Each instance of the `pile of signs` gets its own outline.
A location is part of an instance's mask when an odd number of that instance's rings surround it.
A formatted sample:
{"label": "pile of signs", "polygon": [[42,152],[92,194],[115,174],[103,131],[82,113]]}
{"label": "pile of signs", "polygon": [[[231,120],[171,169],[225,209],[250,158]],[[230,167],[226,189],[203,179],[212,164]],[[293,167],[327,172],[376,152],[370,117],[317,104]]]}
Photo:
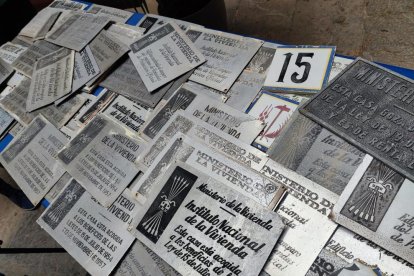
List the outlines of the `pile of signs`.
{"label": "pile of signs", "polygon": [[212,30],[190,23],[152,15],[144,16],[135,27],[124,23],[134,14],[106,7],[59,0],[37,14],[15,39],[0,47],[0,81],[3,87],[0,99],[0,130],[3,136],[14,137],[0,157],[0,161],[35,206],[44,199],[51,204],[36,222],[46,231],[92,275],[271,275],[414,275],[414,206],[410,201],[414,194],[414,87],[412,81],[362,59],[353,60],[335,56],[335,46],[285,46]]}

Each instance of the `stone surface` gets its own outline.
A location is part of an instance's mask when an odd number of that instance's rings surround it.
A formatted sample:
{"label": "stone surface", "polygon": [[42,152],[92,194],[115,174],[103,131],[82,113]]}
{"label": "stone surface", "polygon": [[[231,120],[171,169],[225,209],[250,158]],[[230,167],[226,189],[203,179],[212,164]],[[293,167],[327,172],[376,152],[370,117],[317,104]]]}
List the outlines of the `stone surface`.
{"label": "stone surface", "polygon": [[414,68],[414,37],[410,35],[414,29],[414,2],[409,0],[350,0],[346,1],[334,0],[283,0],[279,1],[273,0],[225,0],[227,6],[228,22],[228,31],[248,35],[264,39],[284,42],[288,44],[317,45],[337,45],[337,53],[354,56],[361,56],[369,60],[382,62],[410,68]]}

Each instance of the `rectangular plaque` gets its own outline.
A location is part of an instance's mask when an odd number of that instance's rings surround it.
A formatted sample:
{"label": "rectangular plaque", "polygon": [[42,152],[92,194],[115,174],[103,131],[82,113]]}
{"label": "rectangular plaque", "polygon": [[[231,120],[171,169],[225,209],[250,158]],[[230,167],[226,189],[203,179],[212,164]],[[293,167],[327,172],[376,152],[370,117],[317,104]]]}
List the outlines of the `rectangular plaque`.
{"label": "rectangular plaque", "polygon": [[178,90],[175,93],[154,117],[150,119],[142,129],[142,137],[148,141],[152,140],[175,112],[181,109],[187,111],[190,116],[206,122],[216,128],[221,130],[246,143],[250,143],[256,138],[263,128],[264,124],[260,120],[228,106],[224,103],[197,91],[193,90],[189,87],[184,85]]}
{"label": "rectangular plaque", "polygon": [[161,256],[166,262],[183,275],[258,275],[282,232],[284,225],[276,213],[260,205],[229,187],[194,169],[182,163],[178,163],[167,171],[161,181],[157,183],[150,197],[138,214],[134,228],[132,232],[142,242],[157,254]]}
{"label": "rectangular plaque", "polygon": [[129,55],[141,78],[147,89],[151,92],[159,88],[178,77],[203,63],[205,59],[203,55],[175,23],[171,22],[164,25],[152,32],[146,35],[130,45],[131,51]]}
{"label": "rectangular plaque", "polygon": [[143,150],[143,142],[134,133],[113,122],[105,116],[101,115],[96,117],[86,125],[78,135],[72,139],[68,145],[58,154],[58,157],[68,172],[105,207],[110,206],[138,173],[138,169],[134,165],[134,163]]}
{"label": "rectangular plaque", "polygon": [[173,276],[182,276],[178,273],[159,256],[139,241],[136,241],[130,249],[116,271],[114,271],[114,276],[156,276],[160,275]]}
{"label": "rectangular plaque", "polygon": [[71,49],[78,51],[82,50],[107,24],[111,20],[107,17],[103,16],[96,16],[91,14],[73,13],[56,29],[46,35],[46,40],[52,43]]}
{"label": "rectangular plaque", "polygon": [[254,140],[253,145],[261,150],[266,152],[273,142],[280,134],[283,129],[288,122],[294,111],[298,108],[299,102],[294,101],[284,97],[279,96],[274,93],[265,92],[263,91],[251,105],[246,113],[262,121],[266,126],[259,136]]}
{"label": "rectangular plaque", "polygon": [[186,33],[206,58],[207,61],[195,70],[190,80],[223,92],[227,92],[262,45],[263,41],[255,39],[227,33],[201,28],[191,27]]}
{"label": "rectangular plaque", "polygon": [[292,170],[300,174],[339,195],[343,190],[358,167],[361,163],[365,153],[350,144],[297,111],[295,111],[288,123],[273,143],[271,147],[267,152],[270,158],[287,168]]}
{"label": "rectangular plaque", "polygon": [[163,127],[161,130],[148,147],[148,151],[144,152],[140,160],[140,164],[145,167],[149,167],[160,152],[164,149],[166,144],[179,132],[189,135],[190,137],[203,143],[232,159],[254,170],[259,171],[266,163],[268,159],[266,154],[246,143],[242,142],[221,130],[212,127],[207,123],[199,119],[192,117],[186,112],[182,110],[178,110]]}
{"label": "rectangular plaque", "polygon": [[333,209],[333,220],[360,235],[374,242],[411,263],[414,263],[414,206],[412,202],[414,194],[414,183],[409,180],[386,165],[368,155],[367,154],[362,163],[353,176],[341,195],[337,203]]}
{"label": "rectangular plaque", "polygon": [[150,93],[145,86],[142,80],[132,62],[130,58],[128,58],[104,79],[99,85],[108,89],[146,106],[153,108],[158,104],[163,97],[168,91],[172,84],[171,82]]}
{"label": "rectangular plaque", "polygon": [[284,276],[299,275],[303,275],[308,271],[319,252],[324,246],[336,229],[337,224],[330,220],[327,216],[313,209],[292,195],[288,195],[277,209],[277,212],[287,227],[283,235],[279,240],[276,245],[269,260],[265,266],[264,270],[271,275]]}
{"label": "rectangular plaque", "polygon": [[414,265],[406,261],[368,240],[342,227],[339,227],[335,233],[319,254],[307,273],[306,276],[311,276],[332,275],[332,273],[339,271],[343,268],[352,266],[353,262],[358,259],[371,266],[378,266],[385,275],[414,275]]}
{"label": "rectangular plaque", "polygon": [[244,112],[255,98],[261,89],[265,80],[269,68],[275,54],[277,45],[276,44],[265,42],[253,57],[227,93],[229,98],[225,103],[236,109]]}
{"label": "rectangular plaque", "polygon": [[326,86],[335,52],[336,48],[335,46],[278,46],[277,50],[269,69],[264,85],[268,90],[280,92],[287,92],[291,91],[297,93],[317,93]]}
{"label": "rectangular plaque", "polygon": [[138,132],[141,126],[149,116],[150,110],[141,105],[129,100],[121,95],[118,95],[114,101],[103,111],[103,114],[107,116],[116,122],[122,125],[126,128],[134,132]]}
{"label": "rectangular plaque", "polygon": [[58,151],[62,149],[67,142],[67,140],[63,134],[47,120],[42,115],[34,119],[31,124],[27,126],[21,134],[17,136],[7,148],[2,153],[0,157],[0,161],[4,167],[13,178],[32,203],[36,206],[40,201],[65,172],[62,166],[57,161],[57,157]]}
{"label": "rectangular plaque", "polygon": [[177,160],[184,162],[226,185],[264,206],[272,206],[276,205],[285,190],[282,184],[271,180],[265,177],[257,171],[252,170],[245,166],[229,158],[228,156],[214,150],[200,143],[195,139],[183,134],[177,133],[165,146],[143,176],[134,187],[132,190],[147,198],[151,195],[153,187],[163,175],[164,172]]}
{"label": "rectangular plaque", "polygon": [[36,222],[49,234],[80,264],[92,275],[109,275],[134,241],[134,237],[129,233],[125,227],[113,214],[97,203],[95,199],[75,180],[71,178],[63,190],[41,216]]}
{"label": "rectangular plaque", "polygon": [[375,157],[414,181],[414,85],[413,81],[392,72],[384,68],[362,59],[358,59],[350,65],[330,83],[328,87],[301,108],[300,111],[327,128]]}

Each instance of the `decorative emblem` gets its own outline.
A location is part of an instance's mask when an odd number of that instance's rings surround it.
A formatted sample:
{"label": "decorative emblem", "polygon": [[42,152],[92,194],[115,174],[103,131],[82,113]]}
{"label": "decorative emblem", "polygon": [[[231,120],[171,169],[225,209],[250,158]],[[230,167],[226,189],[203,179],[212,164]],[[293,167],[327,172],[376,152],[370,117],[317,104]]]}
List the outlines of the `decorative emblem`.
{"label": "decorative emblem", "polygon": [[378,200],[383,198],[387,193],[393,190],[393,185],[390,181],[393,177],[395,175],[395,171],[394,171],[382,163],[381,166],[376,177],[369,176],[365,179],[369,181],[367,189],[362,195],[348,210],[353,213],[354,216],[358,216],[363,220],[371,222],[375,222],[375,211],[377,207]]}
{"label": "decorative emblem", "polygon": [[49,213],[49,218],[56,223],[60,221],[61,219],[62,214],[65,214],[67,208],[65,207],[69,204],[68,203],[74,200],[78,199],[78,196],[76,195],[77,191],[76,186],[74,190],[66,190],[64,195],[61,201],[59,201],[57,206],[56,207],[53,211]]}
{"label": "decorative emblem", "polygon": [[274,160],[284,164],[289,168],[292,169],[296,169],[296,167],[294,168],[296,158],[306,147],[313,140],[313,136],[308,134],[315,132],[315,124],[311,120],[304,117],[298,117],[298,123],[294,125],[294,131],[295,135],[289,135],[289,141],[280,145],[283,145],[281,149],[278,149],[278,154]]}
{"label": "decorative emblem", "polygon": [[272,121],[262,133],[259,140],[266,139],[266,140],[271,139],[272,139],[278,136],[283,127],[287,122],[289,118],[289,117],[281,124],[274,131],[272,128],[282,113],[285,112],[290,113],[291,109],[285,105],[279,105],[274,107],[271,105],[267,105],[259,115],[259,119],[263,122],[267,123],[266,121],[273,110],[278,110],[277,114],[276,115]]}
{"label": "decorative emblem", "polygon": [[172,105],[167,105],[163,112],[163,116],[161,120],[157,120],[153,125],[149,127],[149,131],[155,136],[160,130],[164,125],[166,121],[168,121],[173,115],[176,111],[180,109],[191,100],[190,99],[189,97],[183,94],[178,94],[173,101],[172,99]]}
{"label": "decorative emblem", "polygon": [[162,200],[158,207],[158,211],[152,216],[148,219],[142,224],[143,228],[151,235],[158,236],[159,232],[160,225],[164,214],[168,214],[172,207],[176,207],[176,204],[174,200],[180,193],[186,189],[189,184],[190,184],[188,180],[181,176],[173,176],[173,182],[170,190],[168,196],[164,195],[159,196]]}

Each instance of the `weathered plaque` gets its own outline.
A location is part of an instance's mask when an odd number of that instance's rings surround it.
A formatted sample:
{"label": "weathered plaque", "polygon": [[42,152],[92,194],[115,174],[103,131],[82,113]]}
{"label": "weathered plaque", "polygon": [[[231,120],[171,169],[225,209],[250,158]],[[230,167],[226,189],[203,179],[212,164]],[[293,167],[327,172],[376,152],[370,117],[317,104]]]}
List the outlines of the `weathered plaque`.
{"label": "weathered plaque", "polygon": [[353,62],[354,59],[336,56],[335,55],[333,62],[332,61],[332,66],[329,77],[329,81],[331,81],[340,73],[349,65]]}
{"label": "weathered plaque", "polygon": [[68,0],[55,0],[48,6],[50,7],[61,10],[82,10],[88,6],[87,4],[82,3],[74,1]]}
{"label": "weathered plaque", "polygon": [[227,33],[201,28],[191,27],[186,33],[206,58],[207,61],[196,69],[190,79],[190,80],[223,92],[227,92],[262,45],[263,41],[255,39]]}
{"label": "weathered plaque", "polygon": [[126,97],[141,104],[154,108],[168,91],[172,84],[171,82],[150,93],[145,86],[138,72],[129,57],[124,62],[105,78],[99,85]]}
{"label": "weathered plaque", "polygon": [[339,195],[343,190],[358,167],[361,163],[365,153],[361,151],[349,143],[313,121],[297,111],[295,111],[288,123],[273,143],[267,153],[271,159],[317,183],[322,186]]}
{"label": "weathered plaque", "polygon": [[134,132],[138,132],[142,124],[146,121],[150,114],[150,110],[141,105],[140,105],[129,100],[121,95],[118,95],[112,102],[105,110],[103,114],[107,116],[116,122],[120,124]]}
{"label": "weathered plaque", "polygon": [[270,159],[269,159],[260,171],[262,175],[272,180],[279,185],[284,185],[287,189],[288,193],[313,209],[326,216],[330,213],[334,205],[338,201],[338,196],[325,188],[286,168]]}
{"label": "weathered plaque", "polygon": [[266,92],[261,92],[256,101],[255,100],[246,112],[248,114],[260,120],[266,125],[264,129],[256,139],[254,140],[253,145],[265,152],[271,146],[273,142],[279,135],[287,123],[294,112],[298,107],[299,103],[275,94]]}
{"label": "weathered plaque", "polygon": [[332,221],[325,215],[318,212],[292,195],[288,195],[278,208],[277,212],[287,227],[283,235],[279,240],[276,245],[269,260],[263,269],[271,275],[283,276],[300,275],[304,275],[311,266],[320,251],[329,239],[338,225]]}
{"label": "weathered plaque", "polygon": [[414,183],[409,180],[386,165],[368,155],[367,154],[362,163],[353,176],[341,195],[337,203],[333,209],[333,220],[360,235],[374,242],[411,263],[414,263],[414,204],[412,203],[414,195]]}
{"label": "weathered plaque", "polygon": [[126,53],[129,51],[129,48],[123,43],[115,37],[105,30],[102,30],[89,44],[90,49],[94,58],[95,58],[97,64],[100,71],[98,75],[92,78],[86,85],[90,87],[108,70]]}
{"label": "weathered plaque", "polygon": [[263,129],[264,125],[260,120],[228,106],[224,103],[194,90],[190,90],[188,86],[182,86],[168,101],[154,117],[149,120],[147,124],[143,127],[142,134],[145,140],[152,140],[175,112],[181,109],[186,111],[194,117],[206,122],[214,127],[219,129],[246,143],[251,143]]}
{"label": "weathered plaque", "polygon": [[122,127],[104,116],[96,116],[93,120],[88,123],[77,136],[73,138],[70,142],[58,155],[58,157],[68,172],[105,207],[109,207],[138,173],[138,169],[134,165],[134,163],[143,149],[142,140],[137,137],[134,133]]}
{"label": "weathered plaque", "polygon": [[109,275],[134,241],[134,237],[127,231],[122,223],[106,209],[97,203],[95,199],[75,180],[71,179],[67,184],[63,190],[36,222],[49,234],[77,261],[92,275]]}
{"label": "weathered plaque", "polygon": [[268,206],[272,207],[276,205],[283,194],[285,190],[282,184],[272,181],[256,171],[250,169],[235,161],[231,160],[228,156],[214,150],[198,142],[193,138],[177,133],[164,148],[164,150],[160,153],[146,172],[139,180],[137,185],[133,187],[133,192],[137,192],[141,195],[147,198],[151,195],[153,186],[157,183],[167,169],[177,160],[184,162],[237,191],[264,206]]}
{"label": "weathered plaque", "polygon": [[342,227],[338,227],[337,230],[315,260],[306,275],[307,276],[311,276],[332,275],[332,273],[339,271],[343,268],[352,266],[353,262],[357,260],[360,260],[366,264],[373,266],[378,266],[385,275],[414,275],[414,265],[402,259],[390,252],[382,248],[370,241]]}
{"label": "weathered plaque", "polygon": [[78,51],[82,50],[107,24],[111,20],[105,16],[96,16],[91,14],[73,13],[56,29],[46,35],[46,40],[55,44],[71,49]]}
{"label": "weathered plaque", "polygon": [[18,44],[10,43],[12,42],[7,42],[0,47],[0,58],[2,58],[6,63],[11,64],[28,48]]}
{"label": "weathered plaque", "polygon": [[100,5],[96,4],[93,4],[91,8],[87,10],[87,13],[90,13],[98,15],[103,16],[109,17],[112,21],[123,23],[125,23],[133,14],[132,12],[115,8]]}
{"label": "weathered plaque", "polygon": [[137,240],[130,249],[123,260],[120,264],[118,269],[115,271],[114,276],[157,276],[161,275],[170,276],[182,276],[177,272],[160,257],[156,254],[150,249],[146,246]]}
{"label": "weathered plaque", "polygon": [[93,55],[89,46],[86,46],[83,50],[75,53],[73,76],[72,93],[79,89],[89,81],[100,73],[99,67]]}
{"label": "weathered plaque", "polygon": [[151,29],[151,31],[162,25],[163,25],[168,22],[173,22],[177,24],[183,31],[185,31],[191,26],[197,26],[202,28],[202,26],[193,23],[180,20],[168,17],[166,17],[154,14],[147,14],[137,23],[137,27],[138,26],[145,29],[145,33],[149,32]]}
{"label": "weathered plaque", "polygon": [[29,112],[48,105],[71,92],[74,64],[75,52],[66,48],[62,48],[37,60],[35,64],[26,105],[26,110]]}
{"label": "weathered plaque", "polygon": [[0,161],[5,168],[34,205],[37,205],[40,201],[65,172],[62,166],[57,161],[57,157],[58,151],[62,149],[68,141],[62,133],[42,116],[38,116],[32,122],[21,134],[17,136],[5,151],[3,151],[0,157]]}
{"label": "weathered plaque", "polygon": [[132,231],[137,238],[157,254],[161,256],[166,262],[183,275],[251,275],[258,275],[282,232],[284,225],[276,213],[260,205],[229,187],[192,168],[181,163],[177,163],[168,170],[161,181],[157,183],[150,197],[138,214],[136,222]]}
{"label": "weathered plaque", "polygon": [[131,51],[129,55],[141,78],[147,89],[151,92],[180,76],[203,63],[205,59],[203,55],[197,48],[175,23],[170,22],[149,33],[137,41],[130,45]]}
{"label": "weathered plaque", "polygon": [[362,59],[357,59],[353,64],[349,66],[319,94],[303,106],[300,111],[332,131],[375,157],[414,181],[414,84],[411,80],[391,72],[384,68]]}
{"label": "weathered plaque", "polygon": [[14,120],[12,116],[6,111],[4,109],[0,107],[0,135],[4,133],[10,127]]}
{"label": "weathered plaque", "polygon": [[30,113],[26,112],[25,106],[29,92],[31,80],[25,77],[21,83],[13,90],[13,92],[0,99],[0,106],[12,116],[20,123],[26,126],[39,114],[41,114],[59,129],[68,122],[81,107],[85,103],[86,99],[81,95],[77,95],[69,99],[59,106],[51,105],[41,108]]}
{"label": "weathered plaque", "polygon": [[1,58],[0,59],[0,85],[12,74],[14,70],[13,69],[8,63]]}
{"label": "weathered plaque", "polygon": [[244,112],[255,98],[262,87],[266,77],[269,68],[275,54],[277,45],[275,44],[266,42],[257,52],[231,87],[227,94],[231,97],[225,103],[236,109]]}

